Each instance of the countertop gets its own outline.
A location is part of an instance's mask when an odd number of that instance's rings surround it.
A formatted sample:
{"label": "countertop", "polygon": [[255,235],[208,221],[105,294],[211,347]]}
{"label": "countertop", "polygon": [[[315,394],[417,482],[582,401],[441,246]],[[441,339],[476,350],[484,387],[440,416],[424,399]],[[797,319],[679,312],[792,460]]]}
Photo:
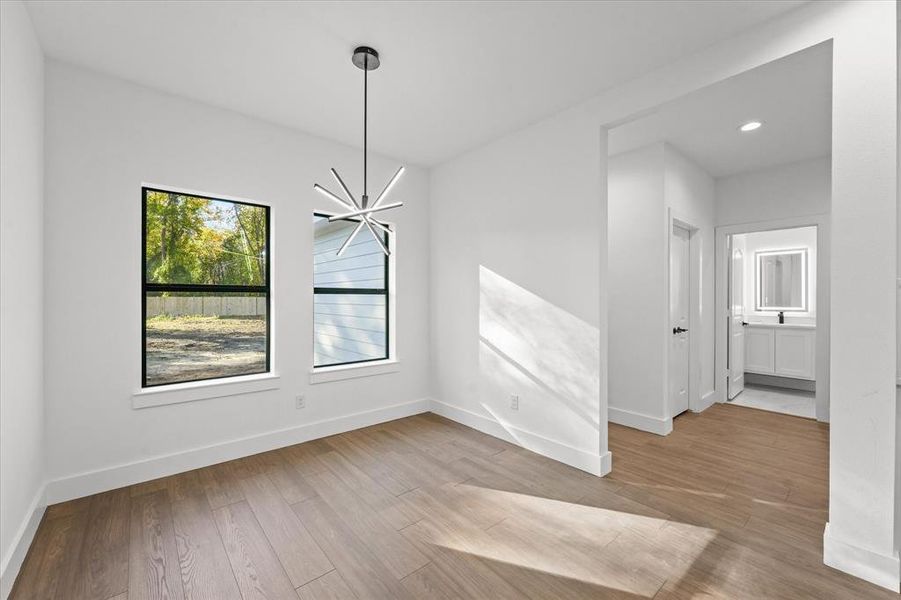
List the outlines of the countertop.
{"label": "countertop", "polygon": [[813,324],[783,323],[785,324],[762,322],[748,322],[748,327],[772,328],[789,329],[804,329],[815,330],[817,325]]}

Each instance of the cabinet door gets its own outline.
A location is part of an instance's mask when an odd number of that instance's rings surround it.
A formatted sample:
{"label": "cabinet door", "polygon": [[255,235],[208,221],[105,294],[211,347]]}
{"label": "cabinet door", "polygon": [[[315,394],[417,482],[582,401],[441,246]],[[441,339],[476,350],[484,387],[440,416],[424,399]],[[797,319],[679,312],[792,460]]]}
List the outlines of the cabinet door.
{"label": "cabinet door", "polygon": [[775,368],[775,341],[773,328],[746,327],[744,335],[745,341],[745,372],[768,374],[774,374]]}
{"label": "cabinet door", "polygon": [[804,379],[815,379],[815,331],[799,329],[778,329],[775,333],[776,346],[775,353],[775,375]]}

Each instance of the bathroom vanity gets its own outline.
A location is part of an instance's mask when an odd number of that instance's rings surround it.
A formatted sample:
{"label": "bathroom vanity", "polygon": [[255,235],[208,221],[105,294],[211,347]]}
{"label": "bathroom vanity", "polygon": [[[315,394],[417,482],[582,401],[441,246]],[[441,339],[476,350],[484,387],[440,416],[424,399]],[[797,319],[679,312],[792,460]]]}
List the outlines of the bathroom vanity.
{"label": "bathroom vanity", "polygon": [[804,324],[750,323],[745,328],[744,334],[745,342],[745,355],[744,372],[807,380],[815,380],[816,326]]}

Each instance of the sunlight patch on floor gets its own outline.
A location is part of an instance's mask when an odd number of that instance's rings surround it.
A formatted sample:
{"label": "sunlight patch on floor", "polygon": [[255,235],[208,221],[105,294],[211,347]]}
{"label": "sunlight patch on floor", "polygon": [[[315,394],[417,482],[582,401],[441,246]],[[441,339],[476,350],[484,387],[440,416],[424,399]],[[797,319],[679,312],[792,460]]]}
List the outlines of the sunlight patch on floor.
{"label": "sunlight patch on floor", "polygon": [[418,525],[430,544],[492,561],[651,598],[667,580],[680,580],[717,534],[717,530],[656,518],[463,483],[455,486],[453,506],[464,504],[468,509],[503,510],[510,516],[484,530],[473,527],[446,527],[425,521]]}

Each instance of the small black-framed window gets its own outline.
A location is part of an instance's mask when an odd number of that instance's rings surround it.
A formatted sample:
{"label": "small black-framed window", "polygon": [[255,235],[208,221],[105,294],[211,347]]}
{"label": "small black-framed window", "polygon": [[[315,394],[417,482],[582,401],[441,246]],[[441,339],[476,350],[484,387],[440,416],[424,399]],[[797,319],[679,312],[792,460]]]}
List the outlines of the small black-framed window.
{"label": "small black-framed window", "polygon": [[142,187],[142,388],[265,373],[270,371],[270,324],[271,306],[270,283],[270,208],[264,205],[173,190]]}
{"label": "small black-framed window", "polygon": [[[367,228],[363,228],[341,256],[336,255],[339,249],[357,225],[358,221],[346,220],[329,223],[327,214],[313,213],[314,242],[313,275],[314,308],[313,315],[314,349],[314,367],[325,367],[385,360],[390,357],[389,332],[390,301],[389,295],[390,261]],[[387,248],[389,242],[388,233],[379,232]]]}

